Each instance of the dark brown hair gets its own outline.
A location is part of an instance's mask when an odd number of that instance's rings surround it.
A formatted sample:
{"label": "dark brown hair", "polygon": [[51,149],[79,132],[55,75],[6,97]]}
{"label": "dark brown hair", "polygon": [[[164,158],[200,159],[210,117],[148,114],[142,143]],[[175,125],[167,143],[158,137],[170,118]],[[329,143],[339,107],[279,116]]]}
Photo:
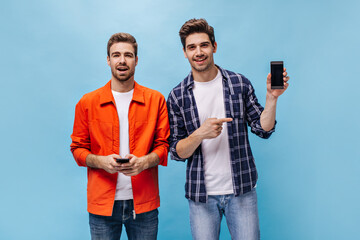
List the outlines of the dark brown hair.
{"label": "dark brown hair", "polygon": [[213,27],[210,26],[205,19],[194,19],[187,20],[181,28],[179,32],[179,35],[183,46],[185,49],[185,44],[186,38],[190,35],[194,33],[205,33],[208,35],[212,45],[214,46],[215,40],[214,31]]}
{"label": "dark brown hair", "polygon": [[110,56],[110,49],[113,44],[120,42],[126,42],[132,44],[132,45],[134,49],[135,57],[137,56],[137,48],[138,46],[136,40],[131,34],[125,33],[115,33],[117,34],[113,34],[110,38],[107,45],[107,55]]}

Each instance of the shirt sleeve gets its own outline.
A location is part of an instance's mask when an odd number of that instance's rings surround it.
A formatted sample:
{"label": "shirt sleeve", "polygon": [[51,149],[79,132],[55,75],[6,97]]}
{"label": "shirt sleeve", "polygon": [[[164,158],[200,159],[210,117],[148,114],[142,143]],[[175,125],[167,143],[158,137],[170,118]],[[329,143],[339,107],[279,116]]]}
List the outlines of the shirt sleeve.
{"label": "shirt sleeve", "polygon": [[173,91],[169,94],[169,96],[167,102],[169,118],[170,126],[170,134],[169,139],[170,151],[170,155],[171,159],[179,161],[184,161],[187,159],[180,158],[177,153],[176,150],[176,146],[179,141],[187,137],[187,132],[185,127],[185,123],[179,106],[176,100],[175,101],[176,97]]}
{"label": "shirt sleeve", "polygon": [[158,113],[158,119],[155,132],[153,148],[152,152],[154,152],[158,155],[160,160],[159,165],[167,166],[167,159],[169,146],[168,142],[169,132],[169,125],[168,114],[166,105],[165,98],[162,96]]}
{"label": "shirt sleeve", "polygon": [[73,132],[71,136],[72,142],[70,146],[70,148],[75,160],[79,166],[83,166],[86,167],[86,157],[91,153],[90,150],[90,138],[87,118],[85,110],[83,108],[81,100],[80,100],[76,106],[75,111],[75,117],[73,129]]}
{"label": "shirt sleeve", "polygon": [[275,130],[276,120],[273,129],[266,131],[262,128],[260,122],[260,118],[261,114],[264,109],[258,102],[258,100],[255,94],[255,91],[250,81],[245,78],[248,83],[247,86],[247,91],[245,95],[246,117],[248,123],[251,129],[251,132],[262,138],[266,139],[270,137],[271,135]]}

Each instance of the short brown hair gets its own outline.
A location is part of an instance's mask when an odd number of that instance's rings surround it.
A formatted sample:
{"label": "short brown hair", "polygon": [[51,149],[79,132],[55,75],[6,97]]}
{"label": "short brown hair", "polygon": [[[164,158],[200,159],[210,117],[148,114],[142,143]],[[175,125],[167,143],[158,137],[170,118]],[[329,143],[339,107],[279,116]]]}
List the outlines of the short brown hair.
{"label": "short brown hair", "polygon": [[120,42],[126,42],[132,44],[132,45],[134,49],[135,56],[137,56],[137,48],[138,46],[136,40],[131,34],[127,33],[115,33],[117,34],[113,34],[110,38],[107,45],[107,55],[110,56],[110,49],[113,44]]}
{"label": "short brown hair", "polygon": [[196,18],[186,21],[179,31],[179,35],[183,46],[185,49],[185,44],[186,38],[190,35],[194,33],[205,33],[208,35],[212,45],[214,46],[215,40],[214,31],[213,27],[209,25],[205,19],[194,19]]}

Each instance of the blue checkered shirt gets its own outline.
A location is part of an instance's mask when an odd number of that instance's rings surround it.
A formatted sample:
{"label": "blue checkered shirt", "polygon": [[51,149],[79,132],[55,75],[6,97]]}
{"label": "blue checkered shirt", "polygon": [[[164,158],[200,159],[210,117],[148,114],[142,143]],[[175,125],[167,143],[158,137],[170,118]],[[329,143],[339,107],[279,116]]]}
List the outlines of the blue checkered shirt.
{"label": "blue checkered shirt", "polygon": [[[233,118],[233,121],[227,123],[228,137],[230,150],[233,187],[235,196],[251,191],[256,184],[258,176],[248,137],[248,124],[252,132],[263,138],[269,138],[274,129],[267,132],[262,129],[260,123],[260,116],[264,108],[259,104],[254,92],[254,89],[249,80],[242,75],[221,68],[217,66],[221,72],[223,81],[223,89],[226,117]],[[176,151],[176,146],[179,141],[187,137],[200,127],[200,123],[198,111],[192,89],[194,85],[194,81],[191,72],[186,78],[170,92],[167,102],[169,115],[171,133],[169,139],[171,159],[181,161],[186,160],[179,157]],[[204,171],[204,159],[200,145],[195,151],[193,155],[187,159],[187,163],[185,190],[186,192],[185,197],[196,202],[206,202],[207,200]]]}

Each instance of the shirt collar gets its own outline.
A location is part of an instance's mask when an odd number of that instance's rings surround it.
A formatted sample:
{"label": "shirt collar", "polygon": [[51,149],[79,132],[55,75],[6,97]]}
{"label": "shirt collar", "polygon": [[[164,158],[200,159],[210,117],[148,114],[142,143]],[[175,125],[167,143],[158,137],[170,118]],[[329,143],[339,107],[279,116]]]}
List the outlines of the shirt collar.
{"label": "shirt collar", "polygon": [[[114,98],[112,93],[111,90],[111,79],[102,89],[102,91],[100,97],[100,103],[101,105],[104,104],[111,102],[115,104]],[[134,90],[132,100],[140,103],[145,103],[144,95],[144,91],[141,85],[137,84],[137,82],[134,82]]]}

